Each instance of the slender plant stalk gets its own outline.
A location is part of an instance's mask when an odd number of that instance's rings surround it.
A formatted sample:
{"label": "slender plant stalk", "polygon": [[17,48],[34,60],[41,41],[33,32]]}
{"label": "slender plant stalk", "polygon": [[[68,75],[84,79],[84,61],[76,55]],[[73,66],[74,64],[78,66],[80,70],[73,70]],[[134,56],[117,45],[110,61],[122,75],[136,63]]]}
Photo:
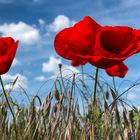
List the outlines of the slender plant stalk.
{"label": "slender plant stalk", "polygon": [[96,101],[96,97],[97,89],[98,77],[99,68],[97,67],[96,66],[95,79],[94,88],[94,92],[93,97],[94,95],[93,100],[93,104],[95,107]]}
{"label": "slender plant stalk", "polygon": [[[67,109],[69,110],[69,105],[66,100],[67,99],[68,100],[66,87],[65,86],[62,73],[62,64],[57,65],[59,66],[60,77],[61,79],[62,84],[64,91],[65,98],[64,103],[64,105],[67,105]],[[67,125],[67,120],[65,118],[65,122]]]}
{"label": "slender plant stalk", "polygon": [[82,91],[84,95],[84,69],[82,64],[81,68],[82,74]]}
{"label": "slender plant stalk", "polygon": [[73,76],[72,84],[71,91],[70,95],[71,93],[70,97],[71,96],[68,102],[70,103],[68,103],[68,107],[67,120],[67,126],[68,124],[70,115],[72,102],[73,92],[75,81],[75,73]]}
{"label": "slender plant stalk", "polygon": [[[47,130],[46,131],[46,126],[44,113],[42,110],[41,114],[42,112],[43,122],[44,127],[45,131],[44,134],[45,134]],[[40,98],[37,94],[35,97],[34,95],[33,101],[35,101],[35,99],[38,99],[40,106],[42,106],[42,103]],[[38,126],[38,124],[36,128],[37,130]]]}
{"label": "slender plant stalk", "polygon": [[65,85],[63,80],[62,69],[62,64],[59,64],[59,68],[60,76],[63,88],[64,88],[65,95],[67,95],[67,93]]}
{"label": "slender plant stalk", "polygon": [[[136,86],[140,84],[139,82],[134,84],[128,88],[114,99],[108,106],[108,108],[112,106],[113,103],[114,105],[114,101],[115,102],[123,95],[131,89]],[[102,111],[98,118],[93,122],[95,123],[99,120],[97,119],[101,119],[100,118],[104,113],[104,111]]]}
{"label": "slender plant stalk", "polygon": [[[82,64],[81,68],[82,74],[82,93],[84,96],[85,91],[84,84],[84,68]],[[84,110],[85,107],[83,103],[82,107],[83,105],[83,113],[85,117],[85,108]],[[82,99],[83,101],[83,98]]]}
{"label": "slender plant stalk", "polygon": [[8,98],[7,94],[6,93],[2,79],[1,75],[0,77],[0,81],[2,88],[6,101],[11,113],[12,114],[14,127],[16,139],[17,140],[17,134],[16,123],[16,119],[13,111],[9,101]]}
{"label": "slender plant stalk", "polygon": [[115,77],[113,77],[113,84],[115,92],[117,93],[116,85],[115,81]]}

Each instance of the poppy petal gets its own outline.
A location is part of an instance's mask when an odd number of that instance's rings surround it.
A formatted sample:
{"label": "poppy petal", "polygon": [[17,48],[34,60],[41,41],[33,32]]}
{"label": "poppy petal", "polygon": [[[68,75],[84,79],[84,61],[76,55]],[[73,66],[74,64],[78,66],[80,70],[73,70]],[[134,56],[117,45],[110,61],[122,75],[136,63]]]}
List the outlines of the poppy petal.
{"label": "poppy petal", "polygon": [[106,71],[108,75],[113,76],[117,76],[121,78],[125,77],[125,76],[128,71],[128,67],[122,62],[118,64],[104,70]]}

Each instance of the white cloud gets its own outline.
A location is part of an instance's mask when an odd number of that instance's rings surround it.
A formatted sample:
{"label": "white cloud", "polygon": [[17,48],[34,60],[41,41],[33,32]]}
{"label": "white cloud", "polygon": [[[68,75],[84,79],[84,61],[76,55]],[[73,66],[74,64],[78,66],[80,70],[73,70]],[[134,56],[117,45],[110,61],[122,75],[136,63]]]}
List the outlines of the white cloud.
{"label": "white cloud", "polygon": [[41,19],[38,19],[39,24],[41,25],[45,25],[46,24],[45,20]]}
{"label": "white cloud", "polygon": [[41,1],[42,0],[33,0],[34,3],[37,3]]}
{"label": "white cloud", "polygon": [[134,93],[130,93],[127,95],[127,99],[130,100],[136,99],[137,97]]}
{"label": "white cloud", "polygon": [[45,72],[53,72],[53,73],[57,71],[58,71],[58,64],[61,64],[61,60],[56,58],[52,56],[50,57],[48,62],[43,63],[42,71]]}
{"label": "white cloud", "polygon": [[18,78],[14,86],[14,89],[20,89],[20,85],[22,88],[27,88],[27,78],[24,76],[18,73],[14,75],[11,75],[7,73],[7,74],[2,75],[2,80],[6,82],[7,83],[9,83],[5,85],[5,87],[8,91],[9,90],[12,88],[12,84],[10,83],[14,82],[14,81],[18,76]]}
{"label": "white cloud", "polygon": [[39,76],[35,78],[35,80],[40,81],[45,81],[46,79],[47,78],[43,76]]}
{"label": "white cloud", "polygon": [[21,41],[23,43],[29,45],[33,45],[31,44],[37,43],[40,37],[38,29],[35,28],[30,25],[27,24],[21,21],[17,23],[13,23],[7,24],[9,23],[5,23],[2,25],[0,25],[0,33],[2,33],[2,36],[11,36],[17,40]]}
{"label": "white cloud", "polygon": [[[127,99],[133,101],[131,100],[139,99],[139,95],[138,97],[140,91],[140,87],[138,86],[132,88],[127,92],[126,97]],[[127,88],[123,88],[127,90],[129,87],[125,87]]]}
{"label": "white cloud", "polygon": [[18,65],[20,65],[20,63],[18,59],[14,58],[13,62],[12,63],[12,67],[14,67]]}
{"label": "white cloud", "polygon": [[80,73],[80,71],[76,68],[75,67],[63,64],[62,63],[61,59],[58,59],[53,56],[51,56],[48,61],[42,64],[42,71],[45,72],[51,72],[53,74],[53,78],[54,77],[58,76],[59,72],[59,66],[57,65],[62,64],[62,73],[63,77],[72,76],[73,73]]}
{"label": "white cloud", "polygon": [[124,0],[121,0],[121,5],[124,6],[133,6],[139,4],[140,4],[140,1],[138,0],[126,0],[128,1]]}
{"label": "white cloud", "polygon": [[12,0],[0,0],[0,3],[8,4],[12,2]]}
{"label": "white cloud", "polygon": [[72,21],[66,16],[62,15],[58,15],[54,20],[52,24],[49,25],[49,29],[52,31],[57,32],[64,28],[71,26],[76,23],[74,22],[76,21]]}

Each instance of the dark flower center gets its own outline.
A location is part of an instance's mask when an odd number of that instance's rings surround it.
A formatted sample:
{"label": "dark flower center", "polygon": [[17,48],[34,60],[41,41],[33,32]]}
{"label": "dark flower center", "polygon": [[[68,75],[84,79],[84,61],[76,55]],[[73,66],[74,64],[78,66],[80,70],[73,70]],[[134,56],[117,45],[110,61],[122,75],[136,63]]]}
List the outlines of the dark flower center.
{"label": "dark flower center", "polygon": [[127,48],[132,41],[133,38],[132,29],[127,27],[110,27],[102,31],[101,32],[100,37],[100,41],[101,45],[103,48],[111,53],[116,54],[118,54],[122,52],[126,49],[127,49]]}

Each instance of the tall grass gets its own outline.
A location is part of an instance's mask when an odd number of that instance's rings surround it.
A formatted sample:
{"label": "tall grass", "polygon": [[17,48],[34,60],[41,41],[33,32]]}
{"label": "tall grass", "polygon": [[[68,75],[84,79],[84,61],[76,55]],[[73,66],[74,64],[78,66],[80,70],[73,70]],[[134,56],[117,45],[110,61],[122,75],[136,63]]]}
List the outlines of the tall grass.
{"label": "tall grass", "polygon": [[[1,91],[0,112],[0,139],[3,140],[68,140],[140,140],[140,114],[139,110],[135,107],[131,107],[126,101],[121,98],[123,94],[125,94],[131,89],[140,84],[138,81],[134,83],[127,89],[120,93],[116,90],[116,88],[111,86],[107,83],[103,82],[98,78],[91,75],[85,74],[82,71],[82,75],[78,74],[69,75],[69,78],[63,77],[61,67],[63,66],[59,65],[60,71],[60,76],[54,81],[54,85],[50,91],[47,95],[43,101],[39,96],[40,95],[33,96],[31,100],[30,105],[26,106],[22,106],[13,101],[9,94],[5,90]],[[3,93],[6,92],[8,100],[12,109],[13,115],[9,110],[9,106],[7,101]],[[90,84],[93,83],[93,87],[91,84],[89,87],[87,80],[90,80]],[[13,83],[15,84],[17,78]],[[37,106],[37,101],[39,105]]]}

